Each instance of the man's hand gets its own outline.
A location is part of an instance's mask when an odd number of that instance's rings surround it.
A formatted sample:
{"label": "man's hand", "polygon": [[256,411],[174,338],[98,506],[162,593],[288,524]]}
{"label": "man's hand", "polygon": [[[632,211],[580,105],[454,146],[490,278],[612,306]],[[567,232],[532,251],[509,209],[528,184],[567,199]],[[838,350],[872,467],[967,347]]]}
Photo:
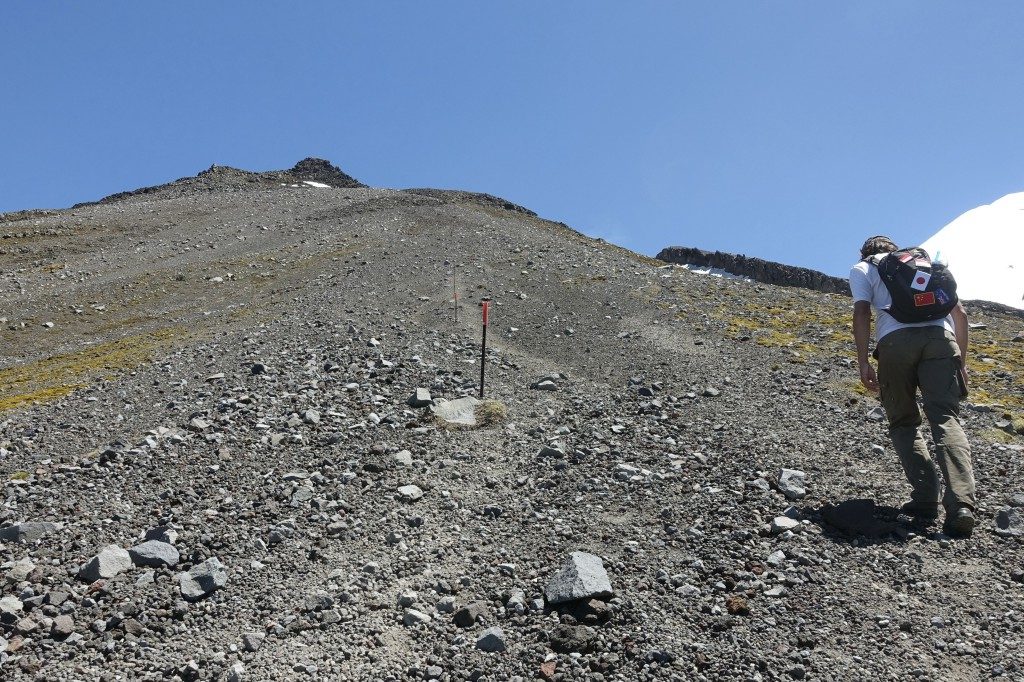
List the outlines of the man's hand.
{"label": "man's hand", "polygon": [[873,392],[879,392],[879,387],[876,372],[870,362],[864,362],[859,365],[861,383],[869,390]]}

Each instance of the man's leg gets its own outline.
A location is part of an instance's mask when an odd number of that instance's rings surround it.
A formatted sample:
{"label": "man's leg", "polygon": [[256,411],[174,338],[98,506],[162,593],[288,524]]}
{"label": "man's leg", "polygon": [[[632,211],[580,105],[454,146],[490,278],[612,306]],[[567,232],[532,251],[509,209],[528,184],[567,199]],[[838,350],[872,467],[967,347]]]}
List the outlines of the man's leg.
{"label": "man's leg", "polygon": [[949,519],[962,507],[976,508],[975,484],[973,475],[970,446],[958,419],[960,392],[956,376],[960,360],[955,339],[947,332],[941,335],[936,333],[924,350],[922,362],[918,365],[918,378],[921,388],[925,413],[931,426],[931,431],[936,447],[936,457],[946,482],[946,489],[942,501]]}
{"label": "man's leg", "polygon": [[922,511],[928,512],[937,508],[939,492],[938,473],[919,430],[922,420],[917,404],[917,363],[920,353],[920,344],[913,330],[899,330],[886,336],[879,345],[878,366],[881,400],[889,421],[889,433],[907,478],[912,487],[911,503]]}

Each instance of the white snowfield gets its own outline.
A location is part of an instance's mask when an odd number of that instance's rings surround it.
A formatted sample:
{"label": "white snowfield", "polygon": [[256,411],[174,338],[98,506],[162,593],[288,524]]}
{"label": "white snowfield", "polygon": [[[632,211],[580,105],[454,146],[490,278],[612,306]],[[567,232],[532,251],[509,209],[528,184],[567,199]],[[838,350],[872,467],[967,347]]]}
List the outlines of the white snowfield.
{"label": "white snowfield", "polygon": [[983,205],[966,212],[945,226],[921,245],[934,259],[946,262],[958,285],[958,296],[962,299],[984,300],[1024,309],[1024,192],[1007,195],[988,205]]}
{"label": "white snowfield", "polygon": [[304,180],[303,183],[310,186],[318,188],[331,188],[330,185],[314,181]]}

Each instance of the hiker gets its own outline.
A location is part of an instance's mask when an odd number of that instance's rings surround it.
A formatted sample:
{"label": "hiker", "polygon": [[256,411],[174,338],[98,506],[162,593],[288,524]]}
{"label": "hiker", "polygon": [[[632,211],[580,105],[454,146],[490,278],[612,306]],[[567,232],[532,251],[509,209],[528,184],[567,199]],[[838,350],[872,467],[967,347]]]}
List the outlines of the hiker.
{"label": "hiker", "polygon": [[[966,392],[966,358],[968,346],[968,322],[966,312],[955,296],[955,284],[950,277],[955,305],[945,317],[923,322],[900,322],[894,315],[911,320],[894,305],[893,297],[879,270],[885,254],[898,251],[899,260],[913,264],[914,250],[902,251],[887,236],[876,236],[865,241],[861,249],[861,260],[850,271],[849,282],[854,302],[853,329],[861,381],[868,390],[878,392],[888,420],[890,437],[912,489],[911,499],[900,508],[903,514],[932,521],[938,517],[939,481],[934,461],[919,430],[922,420],[917,401],[917,388],[921,390],[924,412],[930,424],[938,465],[945,481],[945,492],[942,498],[945,514],[944,532],[953,536],[969,537],[975,525],[976,498],[969,443],[959,421],[959,401]],[[876,312],[875,349],[874,356],[878,363],[877,375],[870,362],[868,352],[873,308]],[[930,278],[930,274],[911,280],[913,289],[924,292]],[[946,293],[939,288],[930,298],[945,302]],[[910,292],[914,301],[929,300],[928,294]],[[898,301],[904,297],[897,291]]]}

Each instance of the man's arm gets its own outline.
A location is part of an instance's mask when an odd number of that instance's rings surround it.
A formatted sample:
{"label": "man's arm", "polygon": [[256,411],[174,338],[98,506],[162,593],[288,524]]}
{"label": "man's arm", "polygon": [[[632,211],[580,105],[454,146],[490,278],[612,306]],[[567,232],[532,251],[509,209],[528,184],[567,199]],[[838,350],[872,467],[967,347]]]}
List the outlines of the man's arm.
{"label": "man's arm", "polygon": [[869,361],[868,346],[870,336],[872,316],[871,306],[868,301],[856,301],[854,305],[853,322],[853,331],[857,352],[859,371],[862,384],[871,391],[875,392],[879,390],[876,372]]}
{"label": "man's arm", "polygon": [[969,340],[969,331],[968,318],[966,312],[961,303],[957,303],[956,307],[951,311],[951,315],[954,325],[954,333],[960,352],[962,366],[966,369],[966,365]]}

